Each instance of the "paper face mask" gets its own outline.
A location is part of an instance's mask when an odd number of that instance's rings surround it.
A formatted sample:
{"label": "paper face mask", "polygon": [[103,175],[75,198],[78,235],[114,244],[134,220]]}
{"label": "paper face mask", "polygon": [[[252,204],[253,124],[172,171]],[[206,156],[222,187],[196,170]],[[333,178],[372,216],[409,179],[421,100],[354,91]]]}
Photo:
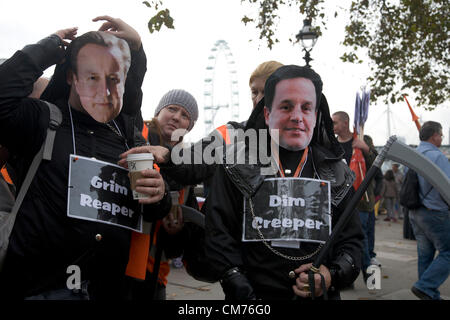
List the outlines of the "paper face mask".
{"label": "paper face mask", "polygon": [[122,108],[125,80],[126,80],[123,63],[121,57],[119,48],[112,47],[110,48],[94,44],[87,44],[79,51],[77,59],[77,74],[73,76],[73,81],[82,106],[87,113],[98,122],[106,123],[112,120],[118,116]]}
{"label": "paper face mask", "polygon": [[311,80],[299,77],[299,78],[286,79],[279,82],[276,86],[276,92],[273,100],[271,112],[266,106],[264,112],[266,123],[270,130],[279,130],[279,140],[280,146],[286,149],[294,151],[305,149],[311,142],[316,122],[316,98],[315,87]]}

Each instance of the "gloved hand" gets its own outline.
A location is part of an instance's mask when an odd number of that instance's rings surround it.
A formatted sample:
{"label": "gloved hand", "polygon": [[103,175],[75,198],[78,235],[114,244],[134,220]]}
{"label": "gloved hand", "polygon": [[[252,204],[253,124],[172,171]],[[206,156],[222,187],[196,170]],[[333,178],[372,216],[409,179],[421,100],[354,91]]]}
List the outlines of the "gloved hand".
{"label": "gloved hand", "polygon": [[225,300],[256,300],[256,296],[250,283],[246,276],[236,267],[231,269],[226,272],[224,277],[220,280],[223,290],[225,294]]}
{"label": "gloved hand", "polygon": [[343,288],[349,286],[358,277],[360,270],[359,264],[356,264],[353,259],[349,254],[345,252],[341,252],[332,262],[330,268],[331,279],[331,283],[334,287],[339,288]]}

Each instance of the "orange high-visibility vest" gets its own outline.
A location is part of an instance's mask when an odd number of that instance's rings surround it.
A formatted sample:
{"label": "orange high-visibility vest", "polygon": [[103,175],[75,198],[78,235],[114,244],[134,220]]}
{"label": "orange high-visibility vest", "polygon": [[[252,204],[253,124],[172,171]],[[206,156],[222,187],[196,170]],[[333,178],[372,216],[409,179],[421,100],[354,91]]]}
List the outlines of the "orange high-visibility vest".
{"label": "orange high-visibility vest", "polygon": [[[150,235],[136,232],[132,231],[131,241],[130,244],[129,259],[125,274],[138,279],[145,280],[146,272],[146,268],[149,255],[150,241]],[[148,128],[144,121],[143,126],[142,134],[148,141]],[[155,228],[159,226],[157,225]]]}
{"label": "orange high-visibility vest", "polygon": [[5,166],[4,165],[1,169],[1,174],[6,182],[11,185],[13,185],[12,179],[11,179],[7,170]]}
{"label": "orange high-visibility vest", "polygon": [[[157,235],[162,223],[161,221],[158,221],[155,227],[155,232],[152,241],[152,249],[149,253],[150,243],[150,235],[139,233],[133,231],[131,241],[130,247],[129,260],[126,271],[126,275],[139,279],[145,280],[146,274],[146,270],[153,273],[155,260],[154,255],[157,250],[154,250],[156,243]],[[167,277],[170,271],[169,261],[165,260],[160,262],[160,267],[157,280],[167,286]],[[230,144],[230,139],[227,126],[224,125],[217,128],[226,144]],[[148,128],[145,122],[144,123],[142,133],[143,137],[148,141]],[[184,189],[180,191],[179,200],[180,205],[184,203]],[[159,168],[155,165],[155,166],[159,172]]]}
{"label": "orange high-visibility vest", "polygon": [[[155,259],[157,235],[162,224],[161,220],[156,222],[154,235],[152,241],[152,249],[150,252],[150,235],[140,233],[133,231],[130,246],[129,259],[125,274],[138,279],[145,280],[146,274],[146,270],[153,273]],[[170,267],[167,260],[161,260],[158,276],[158,281],[167,286],[167,278],[170,271]],[[184,188],[180,193],[178,201],[180,204],[184,204]]]}
{"label": "orange high-visibility vest", "polygon": [[223,139],[227,145],[231,143],[230,138],[228,132],[228,130],[227,125],[223,125],[215,129],[221,134]]}
{"label": "orange high-visibility vest", "polygon": [[147,141],[148,139],[148,134],[149,132],[148,127],[144,121],[143,126],[143,128],[141,132],[143,136]]}
{"label": "orange high-visibility vest", "polygon": [[[162,226],[162,222],[163,221],[159,220],[156,226],[152,249],[148,257],[147,266],[147,270],[152,273],[153,272],[155,263],[156,245],[157,236],[159,231]],[[158,281],[166,286],[168,282],[168,277],[170,270],[170,266],[168,260],[161,258],[158,276]],[[178,203],[183,205],[184,201],[184,195],[185,189],[181,189],[179,194]]]}
{"label": "orange high-visibility vest", "polygon": [[[147,270],[152,273],[154,269],[157,236],[162,224],[162,220],[156,221],[154,236],[152,240],[152,249],[150,252],[150,235],[132,231],[132,236],[130,246],[129,259],[125,274],[138,279],[145,280]],[[170,267],[167,260],[161,260],[158,275],[158,281],[166,286],[168,281],[167,278],[170,271]],[[142,134],[147,141],[148,139],[148,128],[144,121]],[[184,190],[180,190],[179,203],[184,204]],[[158,166],[154,164],[155,169],[159,172],[160,170]]]}

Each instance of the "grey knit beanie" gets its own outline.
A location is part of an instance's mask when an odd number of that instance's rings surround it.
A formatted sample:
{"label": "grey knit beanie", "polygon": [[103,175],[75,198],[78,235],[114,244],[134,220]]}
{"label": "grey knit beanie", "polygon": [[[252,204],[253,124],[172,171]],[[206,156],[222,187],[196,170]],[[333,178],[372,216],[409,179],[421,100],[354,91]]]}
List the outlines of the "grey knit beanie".
{"label": "grey knit beanie", "polygon": [[154,116],[157,116],[162,109],[169,105],[177,105],[182,107],[186,109],[190,116],[190,122],[189,126],[187,130],[190,131],[193,127],[198,118],[198,108],[197,103],[194,97],[188,92],[181,89],[173,89],[166,93],[161,99],[155,111]]}

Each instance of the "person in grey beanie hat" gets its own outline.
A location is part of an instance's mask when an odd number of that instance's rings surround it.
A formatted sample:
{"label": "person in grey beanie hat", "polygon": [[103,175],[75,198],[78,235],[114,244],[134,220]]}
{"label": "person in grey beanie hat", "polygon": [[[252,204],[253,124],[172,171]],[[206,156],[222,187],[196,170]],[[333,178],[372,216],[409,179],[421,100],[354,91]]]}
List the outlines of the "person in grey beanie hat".
{"label": "person in grey beanie hat", "polygon": [[[167,150],[182,142],[184,135],[193,128],[198,117],[198,109],[196,99],[189,93],[180,89],[174,89],[166,93],[161,99],[156,109],[152,121],[144,121],[144,129],[141,135],[148,140],[150,145],[131,149],[120,156],[126,158],[127,153],[153,152],[158,150],[146,148],[159,148]],[[178,240],[181,234],[193,232],[189,226],[181,233],[185,226],[181,209],[173,210],[161,220],[161,227],[155,231],[156,242],[154,246],[157,250],[150,250],[149,255],[154,259],[149,259],[147,266],[148,270],[144,281],[133,284],[130,295],[130,299],[142,301],[146,299],[166,300],[166,284],[170,266],[167,258],[172,259],[172,266],[178,268],[176,260],[183,266],[181,259]],[[171,191],[183,192],[183,204],[198,210],[198,205],[193,189],[187,185],[179,183],[165,175],[164,167],[161,167],[161,174],[169,186]],[[158,249],[164,250],[162,257],[158,260],[156,256]],[[156,163],[160,164],[159,157],[155,156]],[[184,130],[179,134],[175,134],[175,130]]]}
{"label": "person in grey beanie hat", "polygon": [[[146,128],[158,135],[158,141],[151,141],[150,136],[143,132],[143,136],[153,145],[173,146],[182,141],[184,135],[193,128],[198,117],[198,108],[196,100],[191,94],[184,90],[180,89],[173,89],[163,95],[155,111],[153,119],[150,121],[144,121]],[[172,136],[174,132],[179,129],[187,130],[180,135],[178,133],[178,139]]]}
{"label": "person in grey beanie hat", "polygon": [[184,90],[180,89],[173,89],[166,93],[161,99],[155,111],[155,117],[157,117],[161,110],[166,107],[170,105],[174,105],[183,107],[188,114],[189,114],[190,120],[187,130],[190,131],[193,127],[198,118],[198,108],[196,100],[190,93]]}

